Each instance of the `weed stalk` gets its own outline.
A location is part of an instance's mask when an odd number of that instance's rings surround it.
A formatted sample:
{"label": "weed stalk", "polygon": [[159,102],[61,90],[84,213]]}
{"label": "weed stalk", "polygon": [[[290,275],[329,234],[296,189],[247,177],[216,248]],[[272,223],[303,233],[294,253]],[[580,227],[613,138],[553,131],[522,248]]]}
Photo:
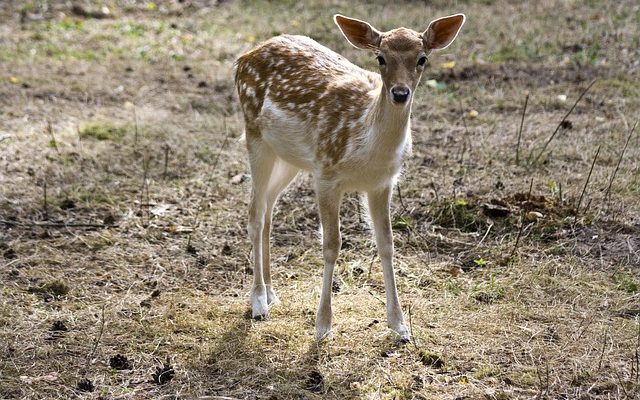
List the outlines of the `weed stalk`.
{"label": "weed stalk", "polygon": [[516,155],[515,159],[516,165],[519,165],[520,156],[520,152],[521,138],[523,127],[525,115],[530,94],[527,90],[521,117],[521,120],[518,132],[517,138]]}
{"label": "weed stalk", "polygon": [[576,217],[578,216],[581,204],[588,185],[597,159],[601,148],[601,145],[599,145],[596,152],[587,178],[581,193],[578,203],[576,207],[575,212]]}
{"label": "weed stalk", "polygon": [[637,120],[630,131],[625,142],[623,149],[618,159],[616,166],[612,175],[605,193],[605,199],[609,204],[610,198],[610,194],[613,183],[617,173],[621,164],[622,159],[625,153],[631,138],[633,134],[638,123],[638,120]]}
{"label": "weed stalk", "polygon": [[[592,86],[593,86],[597,79],[594,79],[586,88],[581,94],[573,105],[570,109],[565,115],[557,126],[553,133],[545,143],[531,164],[537,164],[539,160],[543,154],[546,150],[548,146],[555,137],[558,132],[566,120],[576,107],[578,103]],[[529,159],[531,159],[533,151],[529,154]]]}

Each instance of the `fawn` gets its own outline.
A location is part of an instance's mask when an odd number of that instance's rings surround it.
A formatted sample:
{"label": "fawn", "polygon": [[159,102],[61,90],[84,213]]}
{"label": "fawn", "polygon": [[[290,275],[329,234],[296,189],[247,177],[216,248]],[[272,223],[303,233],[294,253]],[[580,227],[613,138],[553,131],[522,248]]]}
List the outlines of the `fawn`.
{"label": "fawn", "polygon": [[245,53],[236,62],[235,83],[245,120],[245,134],[250,163],[252,182],[248,229],[253,248],[254,274],[251,294],[252,314],[255,319],[267,318],[269,306],[279,302],[272,285],[270,269],[270,232],[272,212],[279,195],[302,170],[310,171],[313,175],[321,224],[324,268],[322,289],[316,320],[316,340],[322,340],[330,333],[332,320],[331,301],[333,272],[341,245],[339,210],[342,197],[346,191],[365,191],[379,256],[382,264],[386,295],[387,324],[406,342],[410,337],[398,298],[392,263],[394,250],[390,217],[390,204],[393,186],[400,173],[404,155],[411,150],[410,118],[412,98],[431,51],[446,48],[456,37],[466,18],[462,13],[433,20],[422,34],[404,27],[382,33],[366,22],[337,14],[334,20],[349,43],[358,48],[372,51],[379,65],[380,74],[361,69],[338,54],[307,37],[286,35],[275,37]]}

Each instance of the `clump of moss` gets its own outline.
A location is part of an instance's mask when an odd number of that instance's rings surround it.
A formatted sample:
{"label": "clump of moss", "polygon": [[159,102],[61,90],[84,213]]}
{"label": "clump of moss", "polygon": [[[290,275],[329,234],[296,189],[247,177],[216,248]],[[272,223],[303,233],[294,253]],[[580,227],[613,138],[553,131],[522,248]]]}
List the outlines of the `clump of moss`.
{"label": "clump of moss", "polygon": [[638,292],[639,288],[638,282],[631,276],[622,274],[619,274],[614,277],[618,289],[631,294]]}
{"label": "clump of moss", "polygon": [[126,135],[127,131],[126,127],[115,125],[105,122],[93,122],[82,127],[79,131],[79,135],[81,139],[91,138],[102,141],[117,141],[121,139]]}
{"label": "clump of moss", "polygon": [[69,293],[70,289],[68,285],[64,282],[60,280],[54,280],[56,281],[49,282],[44,285],[40,287],[32,287],[28,289],[29,292],[34,293],[38,293],[42,294],[45,300],[48,301],[59,298],[65,296]]}
{"label": "clump of moss", "polygon": [[483,379],[485,378],[498,376],[502,373],[501,368],[495,365],[485,365],[480,367],[475,371],[473,375],[475,379]]}
{"label": "clump of moss", "polygon": [[438,369],[444,368],[445,364],[444,360],[437,354],[424,349],[420,350],[418,354],[422,363],[427,366]]}
{"label": "clump of moss", "polygon": [[493,303],[503,298],[505,294],[504,288],[497,282],[493,276],[489,281],[482,282],[474,286],[472,290],[471,297],[475,300],[482,303]]}
{"label": "clump of moss", "polygon": [[486,221],[481,217],[479,207],[475,204],[469,202],[463,198],[443,199],[434,209],[434,224],[447,228],[454,228],[459,229],[464,232],[477,232],[486,229]]}

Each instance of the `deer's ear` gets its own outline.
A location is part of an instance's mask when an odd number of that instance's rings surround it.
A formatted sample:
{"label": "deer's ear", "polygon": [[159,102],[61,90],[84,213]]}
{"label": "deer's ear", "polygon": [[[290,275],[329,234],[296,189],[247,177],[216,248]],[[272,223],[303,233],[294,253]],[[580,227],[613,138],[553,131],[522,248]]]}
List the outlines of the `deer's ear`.
{"label": "deer's ear", "polygon": [[422,35],[424,46],[427,51],[444,49],[450,45],[455,39],[465,21],[465,14],[456,14],[453,15],[437,19],[431,22],[428,28],[424,31]]}
{"label": "deer's ear", "polygon": [[334,21],[338,26],[345,37],[353,46],[363,49],[377,49],[379,46],[381,38],[381,33],[368,23],[360,20],[346,17],[336,13],[334,16]]}

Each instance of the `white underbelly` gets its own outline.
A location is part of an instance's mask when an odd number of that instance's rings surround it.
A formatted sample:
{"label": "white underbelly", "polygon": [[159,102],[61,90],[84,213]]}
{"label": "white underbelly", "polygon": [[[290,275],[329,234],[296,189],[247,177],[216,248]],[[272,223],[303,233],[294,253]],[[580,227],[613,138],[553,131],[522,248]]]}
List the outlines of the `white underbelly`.
{"label": "white underbelly", "polygon": [[258,117],[258,124],[263,138],[272,148],[279,157],[292,164],[302,169],[308,170],[312,170],[315,162],[315,139],[312,132],[306,127],[304,121],[291,112],[278,106],[265,95],[265,98],[262,109]]}

